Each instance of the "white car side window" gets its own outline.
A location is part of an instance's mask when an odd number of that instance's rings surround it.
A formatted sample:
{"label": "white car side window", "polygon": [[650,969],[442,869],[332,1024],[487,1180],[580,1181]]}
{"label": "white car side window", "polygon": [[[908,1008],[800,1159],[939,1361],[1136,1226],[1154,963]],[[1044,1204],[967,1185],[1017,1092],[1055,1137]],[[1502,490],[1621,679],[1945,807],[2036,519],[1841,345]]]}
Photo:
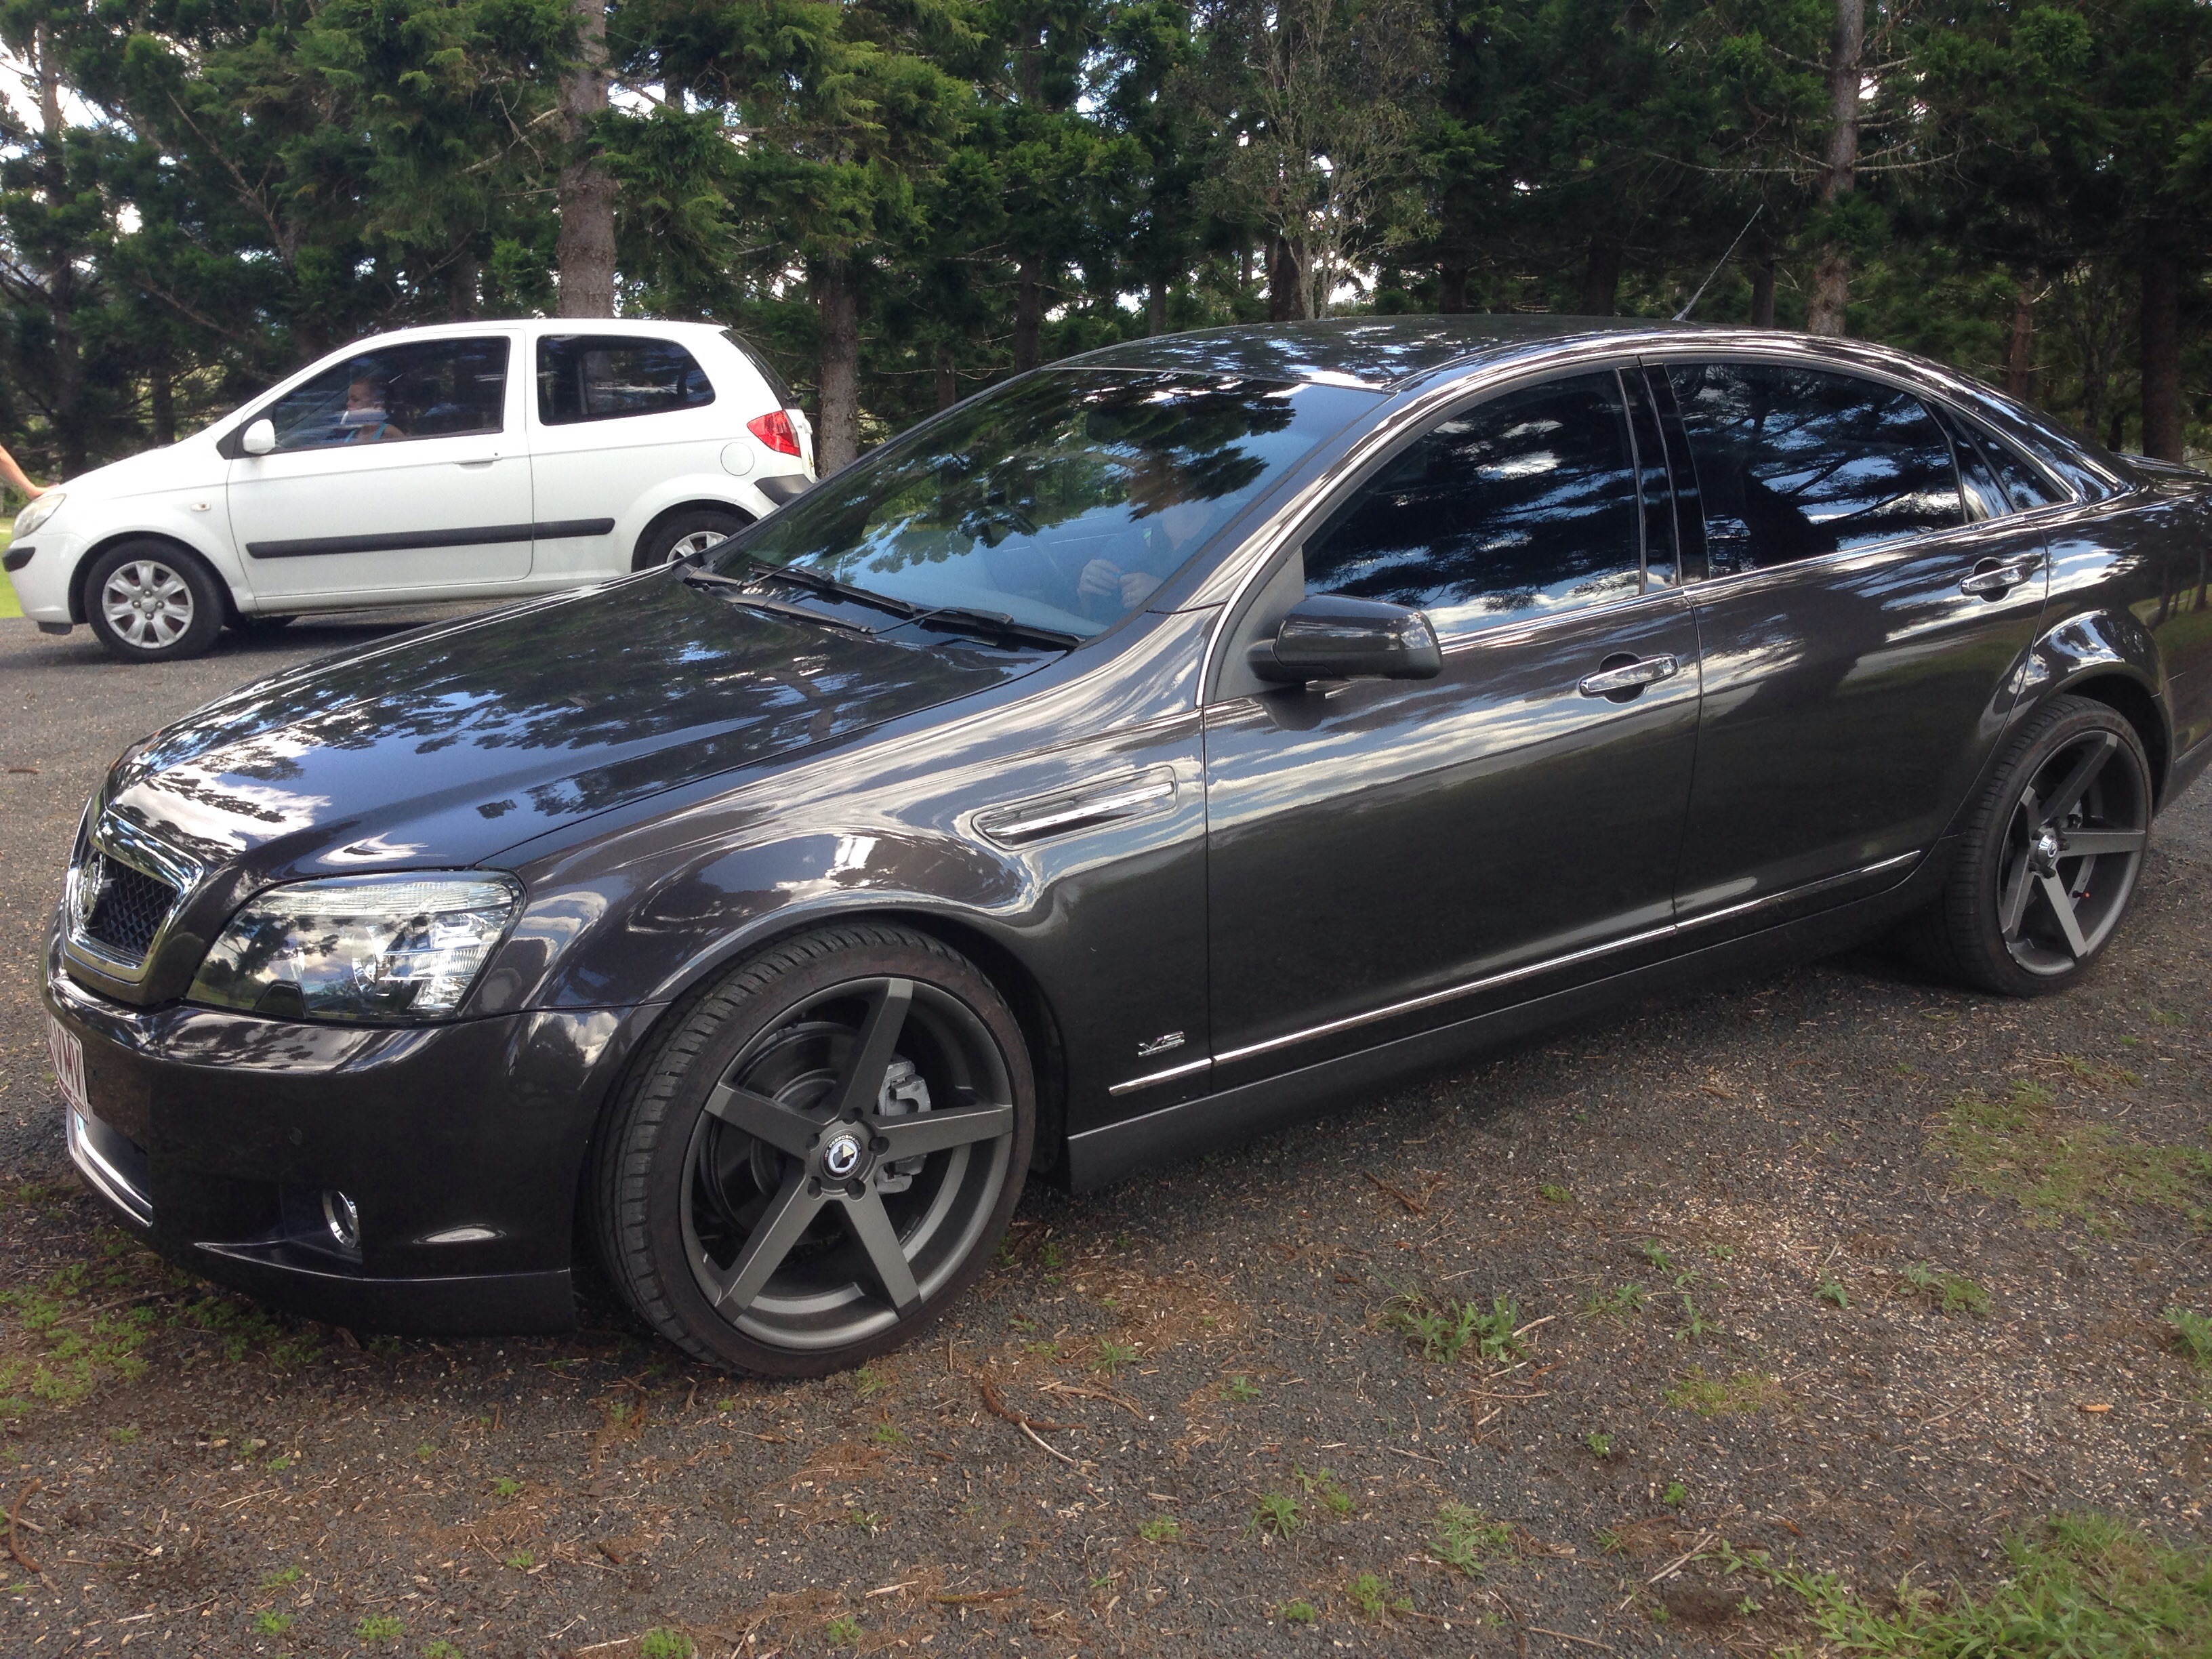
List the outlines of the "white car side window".
{"label": "white car side window", "polygon": [[418,343],[368,349],[293,389],[264,412],[275,427],[278,452],[501,431],[510,345],[505,338],[495,337]]}
{"label": "white car side window", "polygon": [[556,335],[542,337],[538,347],[537,368],[539,420],[546,425],[568,424],[701,407],[715,401],[714,387],[693,355],[674,341],[625,336]]}

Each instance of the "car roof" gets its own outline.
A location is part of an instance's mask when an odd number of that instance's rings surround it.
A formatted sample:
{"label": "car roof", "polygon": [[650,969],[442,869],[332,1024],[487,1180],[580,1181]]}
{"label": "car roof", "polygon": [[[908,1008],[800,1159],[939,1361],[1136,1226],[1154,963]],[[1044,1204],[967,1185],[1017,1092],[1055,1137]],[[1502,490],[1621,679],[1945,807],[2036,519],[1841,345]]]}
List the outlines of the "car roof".
{"label": "car roof", "polygon": [[1268,379],[1349,384],[1387,391],[1446,368],[1539,346],[1629,335],[1740,337],[1749,331],[1674,324],[1653,319],[1499,313],[1462,313],[1450,315],[1347,318],[1296,323],[1234,326],[1159,336],[1105,347],[1054,365],[1228,372]]}
{"label": "car roof", "polygon": [[380,331],[358,337],[341,349],[361,349],[380,343],[466,337],[472,333],[525,328],[551,334],[598,334],[695,335],[720,338],[725,330],[715,323],[652,319],[557,318],[520,317],[461,319]]}

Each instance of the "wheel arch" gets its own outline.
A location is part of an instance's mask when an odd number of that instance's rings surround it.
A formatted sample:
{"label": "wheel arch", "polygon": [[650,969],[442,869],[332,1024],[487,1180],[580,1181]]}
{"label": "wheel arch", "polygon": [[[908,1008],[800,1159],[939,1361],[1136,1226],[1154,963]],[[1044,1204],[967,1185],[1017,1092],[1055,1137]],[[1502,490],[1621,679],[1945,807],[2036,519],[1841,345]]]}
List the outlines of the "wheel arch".
{"label": "wheel arch", "polygon": [[88,621],[85,598],[90,571],[100,557],[116,547],[128,542],[144,541],[163,544],[195,560],[206,570],[223,596],[226,621],[236,616],[239,609],[233,585],[215,559],[182,538],[159,530],[135,528],[107,533],[82,551],[70,574],[68,602],[71,623],[81,624]]}
{"label": "wheel arch", "polygon": [[2092,668],[2054,688],[2051,695],[2068,695],[2101,702],[2127,720],[2142,742],[2152,770],[2154,810],[2163,805],[2171,765],[2171,740],[2163,702],[2143,680],[2129,672],[2110,668]]}
{"label": "wheel arch", "polygon": [[659,509],[649,519],[633,540],[629,564],[635,568],[647,545],[670,520],[686,512],[704,511],[727,513],[742,519],[747,525],[757,522],[760,516],[741,504],[729,499],[700,496],[682,500]]}

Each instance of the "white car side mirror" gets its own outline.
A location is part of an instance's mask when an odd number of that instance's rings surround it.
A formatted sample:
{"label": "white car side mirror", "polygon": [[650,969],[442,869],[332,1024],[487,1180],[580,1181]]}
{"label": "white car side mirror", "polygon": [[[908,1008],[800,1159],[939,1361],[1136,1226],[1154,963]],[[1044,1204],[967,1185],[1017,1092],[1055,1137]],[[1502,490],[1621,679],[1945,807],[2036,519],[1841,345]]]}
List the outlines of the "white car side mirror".
{"label": "white car side mirror", "polygon": [[259,456],[268,454],[276,448],[276,440],[273,424],[268,418],[260,418],[250,423],[242,434],[240,441],[242,451],[250,455]]}

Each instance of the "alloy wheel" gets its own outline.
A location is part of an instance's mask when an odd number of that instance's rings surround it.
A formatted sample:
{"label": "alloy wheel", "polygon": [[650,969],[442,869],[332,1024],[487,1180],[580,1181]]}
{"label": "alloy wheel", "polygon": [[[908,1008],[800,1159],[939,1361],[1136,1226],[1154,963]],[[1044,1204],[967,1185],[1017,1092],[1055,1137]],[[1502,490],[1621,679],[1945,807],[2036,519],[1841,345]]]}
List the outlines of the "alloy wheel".
{"label": "alloy wheel", "polygon": [[674,562],[702,554],[728,538],[728,532],[702,529],[678,537],[672,544],[666,556],[666,562]]}
{"label": "alloy wheel", "polygon": [[102,586],[100,599],[102,613],[112,632],[130,645],[144,650],[161,649],[173,645],[191,629],[197,605],[191,587],[176,568],[158,561],[141,558],[116,566]]}
{"label": "alloy wheel", "polygon": [[2091,730],[2054,750],[2028,781],[2014,804],[2005,835],[1997,895],[1998,931],[2011,957],[2024,971],[2046,978],[2065,975],[2103,945],[2125,909],[2147,844],[2150,809],[2146,782],[2112,732]]}
{"label": "alloy wheel", "polygon": [[690,1136],[682,1181],[682,1236],[695,1285],[718,1314],[751,1340],[783,1349],[842,1348],[910,1316],[957,1272],[991,1221],[1008,1178],[1017,1120],[1007,1066],[986,1024],[959,997],[924,981],[889,976],[854,980],[811,996],[744,1049],[720,1077]]}

